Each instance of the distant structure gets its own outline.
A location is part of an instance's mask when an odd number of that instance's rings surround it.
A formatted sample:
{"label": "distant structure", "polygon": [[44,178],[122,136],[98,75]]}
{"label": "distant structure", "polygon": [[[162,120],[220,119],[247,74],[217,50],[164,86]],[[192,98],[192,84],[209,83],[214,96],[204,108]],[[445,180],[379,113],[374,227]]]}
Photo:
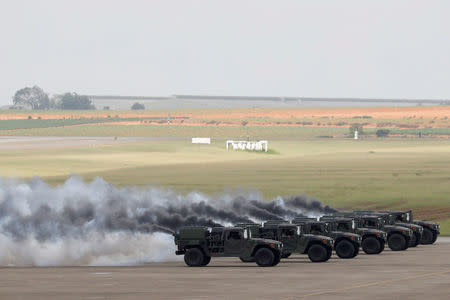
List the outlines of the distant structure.
{"label": "distant structure", "polygon": [[192,144],[211,144],[211,138],[205,138],[195,137],[197,138],[192,138]]}
{"label": "distant structure", "polygon": [[229,140],[227,141],[226,142],[226,149],[241,150],[259,151],[263,151],[268,152],[268,142],[267,140],[259,141],[237,141]]}

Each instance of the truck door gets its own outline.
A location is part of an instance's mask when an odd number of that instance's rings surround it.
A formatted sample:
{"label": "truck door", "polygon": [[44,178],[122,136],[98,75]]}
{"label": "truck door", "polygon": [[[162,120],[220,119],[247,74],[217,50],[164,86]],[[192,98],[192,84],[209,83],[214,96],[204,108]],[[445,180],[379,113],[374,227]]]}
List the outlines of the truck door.
{"label": "truck door", "polygon": [[225,253],[230,254],[238,254],[242,252],[244,246],[244,242],[243,231],[239,230],[230,230],[225,233]]}
{"label": "truck door", "polygon": [[280,236],[280,241],[282,242],[286,249],[295,249],[297,241],[296,230],[295,228],[281,228],[280,231],[281,231]]}

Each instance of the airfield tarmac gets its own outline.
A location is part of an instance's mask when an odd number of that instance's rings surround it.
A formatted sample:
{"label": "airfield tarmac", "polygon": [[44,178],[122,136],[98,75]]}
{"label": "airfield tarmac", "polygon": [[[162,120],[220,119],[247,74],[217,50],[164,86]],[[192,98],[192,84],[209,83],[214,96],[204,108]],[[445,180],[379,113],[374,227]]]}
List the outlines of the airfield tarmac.
{"label": "airfield tarmac", "polygon": [[162,137],[56,137],[48,136],[50,137],[32,136],[0,136],[0,150],[27,149],[63,148],[67,148],[89,146],[114,145],[114,144],[151,141],[161,141],[180,140],[180,138]]}
{"label": "airfield tarmac", "polygon": [[304,298],[329,299],[448,299],[450,294],[450,237],[438,238],[437,244],[412,248],[404,252],[393,252],[388,249],[381,254],[369,256],[363,253],[353,260],[337,259],[335,253],[328,263],[312,263],[304,256],[294,256],[281,262],[278,266],[271,268],[261,268],[252,263],[245,264],[234,258],[214,258],[209,266],[202,268],[189,268],[182,262],[155,263],[130,267],[54,267],[28,268],[10,267],[0,268],[0,299],[201,299],[300,299]]}

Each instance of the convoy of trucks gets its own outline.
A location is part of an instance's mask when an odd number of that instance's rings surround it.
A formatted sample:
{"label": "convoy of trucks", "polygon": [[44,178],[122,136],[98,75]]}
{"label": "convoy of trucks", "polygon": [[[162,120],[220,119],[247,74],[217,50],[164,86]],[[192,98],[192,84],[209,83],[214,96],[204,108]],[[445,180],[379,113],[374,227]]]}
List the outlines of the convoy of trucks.
{"label": "convoy of trucks", "polygon": [[237,257],[243,262],[255,262],[258,266],[265,267],[276,266],[283,259],[287,258],[294,253],[307,255],[311,262],[325,262],[329,260],[333,250],[339,258],[350,259],[357,256],[360,248],[367,254],[379,254],[383,252],[386,242],[392,251],[403,251],[411,247],[415,247],[421,244],[427,245],[435,242],[439,233],[439,224],[427,221],[413,220],[411,211],[354,211],[350,212],[338,212],[317,218],[299,217],[289,221],[285,220],[270,220],[260,223],[242,223],[229,227],[221,227],[189,226],[180,228],[174,235],[174,240],[177,247],[175,255],[184,255],[184,260],[187,265],[193,267],[200,267],[208,265],[213,257]]}

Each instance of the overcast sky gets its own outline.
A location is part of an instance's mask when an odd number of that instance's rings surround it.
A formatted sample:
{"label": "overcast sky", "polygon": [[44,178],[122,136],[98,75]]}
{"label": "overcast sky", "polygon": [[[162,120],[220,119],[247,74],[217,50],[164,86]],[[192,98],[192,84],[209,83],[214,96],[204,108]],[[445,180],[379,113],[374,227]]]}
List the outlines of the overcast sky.
{"label": "overcast sky", "polygon": [[30,1],[0,0],[0,105],[8,104],[16,90],[26,86],[38,85],[50,93],[73,91],[84,94],[149,95],[192,94],[334,97],[433,98],[450,98],[450,1],[379,0],[375,1],[354,0],[268,1],[213,1],[163,0],[159,1],[65,0]]}

